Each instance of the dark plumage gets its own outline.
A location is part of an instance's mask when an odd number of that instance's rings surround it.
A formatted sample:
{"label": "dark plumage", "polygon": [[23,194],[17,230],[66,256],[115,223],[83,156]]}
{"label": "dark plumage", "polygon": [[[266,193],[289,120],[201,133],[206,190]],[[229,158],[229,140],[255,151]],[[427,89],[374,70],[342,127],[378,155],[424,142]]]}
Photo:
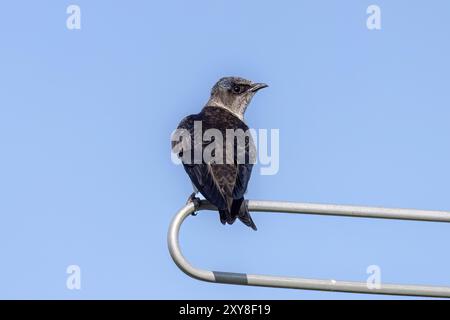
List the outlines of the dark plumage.
{"label": "dark plumage", "polygon": [[[234,77],[223,78],[213,87],[210,99],[200,113],[188,116],[182,120],[177,128],[189,131],[190,141],[181,141],[178,151],[178,155],[182,160],[184,168],[196,189],[210,202],[218,208],[221,222],[231,224],[238,218],[246,225],[256,230],[256,227],[248,211],[244,197],[251,174],[254,161],[254,143],[250,133],[246,135],[243,141],[239,144],[239,139],[227,140],[227,129],[240,130],[248,133],[248,128],[243,119],[244,113],[253,96],[258,90],[267,86],[259,83],[255,84],[245,79]],[[194,163],[194,150],[201,150],[202,154],[205,148],[214,148],[213,156],[221,150],[223,155],[222,162],[217,162],[215,158],[210,160],[203,158],[199,161]],[[215,138],[205,142],[199,135],[210,129],[216,129],[221,133],[224,139],[221,145]],[[194,132],[195,124],[198,120],[202,127],[201,133]],[[230,147],[227,151],[227,144],[232,143],[233,151],[230,155]],[[245,155],[245,161],[240,160],[239,155]],[[172,141],[173,148],[180,142]],[[184,157],[188,151],[193,157]],[[190,197],[191,201],[195,193]]]}

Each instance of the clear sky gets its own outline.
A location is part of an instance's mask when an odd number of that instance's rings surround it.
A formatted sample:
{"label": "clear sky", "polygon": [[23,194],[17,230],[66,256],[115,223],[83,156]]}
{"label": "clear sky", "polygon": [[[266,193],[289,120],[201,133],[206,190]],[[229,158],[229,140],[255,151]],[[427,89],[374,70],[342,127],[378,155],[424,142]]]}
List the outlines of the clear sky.
{"label": "clear sky", "polygon": [[[4,1],[0,11],[0,298],[16,298],[235,299],[386,298],[390,297],[223,285],[201,282],[187,277],[173,263],[167,250],[166,235],[170,220],[191,192],[191,185],[182,167],[173,165],[170,158],[170,134],[184,115],[198,112],[208,98],[211,86],[223,75],[237,75],[271,85],[256,95],[245,117],[251,128],[280,129],[280,167],[277,175],[261,176],[257,167],[249,185],[248,199],[257,199],[450,210],[449,184],[450,178],[450,90],[449,1],[323,1],[223,1],[41,1]],[[204,212],[186,221],[181,232],[182,249],[193,266],[214,270],[364,281],[368,265],[379,265],[383,282],[441,285],[450,285],[449,224],[276,214],[252,214],[259,229],[256,233],[241,224],[223,227],[216,213]],[[73,3],[81,7],[81,30],[66,29],[66,7]],[[381,30],[366,29],[366,8],[373,3],[381,8]],[[68,265],[78,265],[81,270],[81,290],[69,290],[66,285]]]}

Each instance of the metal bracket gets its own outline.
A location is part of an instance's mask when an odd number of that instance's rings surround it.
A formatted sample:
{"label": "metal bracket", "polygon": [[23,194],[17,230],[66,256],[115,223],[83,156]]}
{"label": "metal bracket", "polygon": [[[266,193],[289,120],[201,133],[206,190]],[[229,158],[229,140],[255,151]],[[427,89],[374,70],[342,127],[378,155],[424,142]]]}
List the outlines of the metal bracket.
{"label": "metal bracket", "polygon": [[[218,283],[300,289],[357,293],[380,294],[414,296],[443,297],[450,298],[450,287],[392,284],[381,284],[379,288],[369,288],[365,282],[358,282],[318,279],[265,275],[258,275],[204,270],[193,267],[184,257],[179,246],[179,230],[183,221],[195,211],[194,204],[189,203],[176,214],[170,225],[168,233],[168,247],[173,260],[180,269],[189,276],[199,280]],[[450,212],[418,210],[351,206],[286,202],[262,201],[249,200],[247,205],[250,211],[324,215],[337,216],[394,219],[438,222],[450,222]],[[197,210],[217,210],[214,206],[203,200]]]}

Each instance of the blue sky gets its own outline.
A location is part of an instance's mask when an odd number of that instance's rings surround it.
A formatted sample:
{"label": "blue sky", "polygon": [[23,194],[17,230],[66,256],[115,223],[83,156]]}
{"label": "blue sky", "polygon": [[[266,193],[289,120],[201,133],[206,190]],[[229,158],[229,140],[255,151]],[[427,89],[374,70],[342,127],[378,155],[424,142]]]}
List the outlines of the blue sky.
{"label": "blue sky", "polygon": [[[184,115],[198,112],[207,100],[211,86],[223,75],[239,75],[271,86],[257,94],[247,112],[247,122],[251,128],[280,128],[280,171],[274,176],[253,175],[247,195],[248,199],[276,200],[450,210],[449,183],[450,144],[449,41],[448,1],[269,1],[57,1],[5,1],[0,12],[0,254],[0,298],[123,299],[361,299],[390,297],[235,286],[199,282],[184,275],[173,263],[166,247],[166,234],[171,218],[184,203],[192,187],[183,169],[170,161],[170,134]],[[445,247],[450,241],[450,230],[447,224],[253,213],[259,231],[255,232],[238,223],[223,228],[216,213],[202,213],[185,221],[181,235],[182,250],[193,265],[213,270],[365,281],[367,265],[380,265],[383,282],[450,285],[450,258]],[[366,8],[373,3],[381,7],[382,30],[370,32],[366,27]],[[81,7],[81,30],[66,29],[66,7],[72,3]],[[66,267],[75,264],[81,267],[81,290],[66,289]]]}

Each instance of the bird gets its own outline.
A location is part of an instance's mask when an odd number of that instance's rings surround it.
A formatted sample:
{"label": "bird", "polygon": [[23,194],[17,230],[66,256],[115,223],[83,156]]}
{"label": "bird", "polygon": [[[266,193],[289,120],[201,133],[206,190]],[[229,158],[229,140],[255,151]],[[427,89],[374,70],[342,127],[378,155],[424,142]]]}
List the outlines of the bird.
{"label": "bird", "polygon": [[[244,198],[255,161],[255,144],[243,117],[255,93],[269,85],[263,83],[253,82],[244,78],[232,76],[220,78],[212,88],[209,100],[199,113],[190,115],[182,119],[175,131],[185,133],[180,135],[181,139],[172,139],[172,150],[182,162],[183,166],[193,185],[194,192],[188,198],[187,203],[193,202],[197,210],[201,200],[195,195],[199,192],[212,204],[218,209],[220,221],[223,225],[232,224],[238,219],[247,226],[256,231],[257,228],[249,212],[247,202]],[[202,154],[201,159],[192,160],[192,153]],[[215,135],[209,139],[205,138],[208,131],[212,131]],[[227,136],[228,131],[235,132],[235,136]],[[224,142],[219,140],[224,137],[229,138]],[[244,139],[238,136],[244,132]],[[201,125],[201,131],[197,130]]]}

